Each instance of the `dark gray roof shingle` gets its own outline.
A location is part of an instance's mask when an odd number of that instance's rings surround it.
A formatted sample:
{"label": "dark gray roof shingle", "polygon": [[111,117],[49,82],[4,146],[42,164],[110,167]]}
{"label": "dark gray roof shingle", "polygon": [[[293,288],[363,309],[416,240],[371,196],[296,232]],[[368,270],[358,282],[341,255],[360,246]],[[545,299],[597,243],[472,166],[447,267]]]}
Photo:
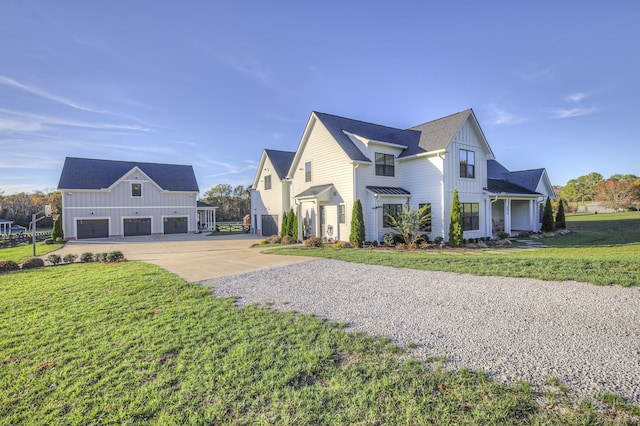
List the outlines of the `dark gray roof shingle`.
{"label": "dark gray roof shingle", "polygon": [[351,160],[355,161],[370,162],[370,161],[344,132],[346,131],[368,139],[392,143],[409,147],[408,146],[417,144],[420,136],[419,133],[411,130],[404,130],[370,123],[318,112],[314,113],[338,143]]}
{"label": "dark gray roof shingle", "polygon": [[538,193],[522,187],[513,183],[504,180],[496,179],[487,179],[487,188],[484,188],[489,192],[498,194],[503,193],[507,194],[530,195],[542,195]]}
{"label": "dark gray roof shingle", "polygon": [[107,189],[136,166],[158,185],[162,190],[175,191],[199,192],[198,186],[192,166],[154,163],[121,161],[67,157],[65,161],[58,186],[58,190],[70,190],[74,189],[91,190]]}
{"label": "dark gray roof shingle", "polygon": [[419,132],[420,136],[418,144],[412,146],[401,154],[401,158],[421,153],[445,149],[454,137],[468,116],[472,113],[471,108],[463,111],[444,117],[414,127],[410,129]]}
{"label": "dark gray roof shingle", "polygon": [[265,149],[265,152],[271,161],[280,180],[285,179],[293,161],[295,154],[295,152]]}

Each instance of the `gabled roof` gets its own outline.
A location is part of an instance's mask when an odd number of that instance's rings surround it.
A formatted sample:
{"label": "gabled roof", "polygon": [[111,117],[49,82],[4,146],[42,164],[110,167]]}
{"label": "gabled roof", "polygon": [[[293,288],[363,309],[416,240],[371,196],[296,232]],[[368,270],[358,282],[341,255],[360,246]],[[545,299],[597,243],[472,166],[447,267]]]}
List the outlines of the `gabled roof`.
{"label": "gabled roof", "polygon": [[306,190],[295,196],[295,198],[316,198],[332,188],[333,188],[333,184],[327,184],[321,185],[311,187]]}
{"label": "gabled roof", "polygon": [[371,162],[344,132],[349,132],[367,139],[392,143],[409,147],[417,144],[420,136],[419,132],[394,128],[366,122],[318,112],[313,112],[318,119],[327,129],[332,136],[352,161]]}
{"label": "gabled roof", "polygon": [[496,160],[487,160],[487,175],[488,179],[498,179],[518,186],[534,193],[536,193],[539,183],[545,172],[544,168],[519,171],[510,171]]}
{"label": "gabled roof", "polygon": [[542,195],[536,192],[507,181],[498,179],[487,179],[487,188],[484,188],[489,192],[499,194],[503,193],[507,194],[528,195]]}
{"label": "gabled roof", "polygon": [[418,144],[403,152],[401,156],[408,156],[417,154],[423,152],[427,152],[445,149],[454,137],[464,122],[472,113],[471,108],[463,111],[444,117],[413,127],[411,130],[420,132],[420,138]]}
{"label": "gabled roof", "polygon": [[265,153],[269,158],[280,180],[285,179],[296,152],[275,150],[269,149],[265,149]]}
{"label": "gabled roof", "polygon": [[177,191],[198,192],[199,190],[192,166],[182,165],[122,161],[67,157],[65,161],[58,186],[58,190],[96,190],[107,189],[132,170],[137,167],[164,191]]}

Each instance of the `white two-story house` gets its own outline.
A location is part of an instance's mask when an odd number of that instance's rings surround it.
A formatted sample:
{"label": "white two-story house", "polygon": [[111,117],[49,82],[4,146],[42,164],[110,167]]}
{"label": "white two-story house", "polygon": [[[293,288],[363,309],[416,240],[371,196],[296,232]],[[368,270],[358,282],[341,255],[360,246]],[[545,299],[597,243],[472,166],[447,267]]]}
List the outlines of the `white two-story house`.
{"label": "white two-story house", "polygon": [[447,240],[454,188],[458,190],[462,211],[465,238],[491,237],[498,232],[540,231],[542,208],[548,197],[555,197],[545,169],[512,172],[497,162],[472,110],[467,110],[408,129],[399,129],[316,112],[311,114],[296,152],[264,150],[252,187],[251,197],[254,228],[259,235],[271,235],[278,232],[282,215],[292,208],[299,216],[299,235],[306,237],[314,235],[330,240],[349,240],[353,204],[357,198],[361,200],[365,223],[366,239],[381,241],[384,234],[394,230],[388,225],[388,218],[408,205],[416,209],[428,205],[432,216],[428,232],[430,239],[440,236]]}

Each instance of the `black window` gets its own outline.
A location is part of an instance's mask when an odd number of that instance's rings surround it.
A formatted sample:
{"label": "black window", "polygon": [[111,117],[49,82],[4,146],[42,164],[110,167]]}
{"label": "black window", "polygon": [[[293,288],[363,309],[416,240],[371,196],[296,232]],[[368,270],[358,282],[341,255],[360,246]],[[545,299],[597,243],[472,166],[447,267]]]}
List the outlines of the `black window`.
{"label": "black window", "polygon": [[389,220],[389,216],[395,217],[398,213],[402,212],[403,208],[403,204],[383,204],[383,227],[391,227]]}
{"label": "black window", "polygon": [[266,175],[264,178],[264,189],[267,190],[271,189],[271,175]]}
{"label": "black window", "polygon": [[461,203],[462,214],[463,230],[467,231],[470,230],[479,230],[479,203]]}
{"label": "black window", "polygon": [[338,206],[338,209],[339,223],[346,223],[346,211],[345,206],[346,205],[342,204]]}
{"label": "black window", "polygon": [[460,149],[460,178],[475,178],[475,152],[463,149]]}
{"label": "black window", "polygon": [[431,203],[423,203],[419,204],[419,209],[421,209],[425,207],[424,211],[424,215],[429,215],[427,220],[424,223],[420,230],[423,232],[431,232],[432,223],[431,216]]}
{"label": "black window", "polygon": [[307,162],[306,164],[305,162],[305,182],[311,182],[311,162]]}
{"label": "black window", "polygon": [[381,176],[394,176],[394,156],[390,154],[375,153],[375,174]]}
{"label": "black window", "polygon": [[141,183],[132,183],[131,186],[131,193],[132,197],[141,197],[142,195],[142,187]]}

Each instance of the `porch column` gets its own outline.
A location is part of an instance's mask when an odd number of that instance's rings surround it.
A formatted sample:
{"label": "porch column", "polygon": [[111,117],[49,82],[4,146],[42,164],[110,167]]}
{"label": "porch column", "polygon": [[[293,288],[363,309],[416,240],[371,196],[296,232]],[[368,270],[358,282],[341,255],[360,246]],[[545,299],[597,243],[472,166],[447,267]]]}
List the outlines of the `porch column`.
{"label": "porch column", "polygon": [[510,235],[511,233],[511,199],[505,199],[504,202],[504,229],[505,227],[504,232]]}

